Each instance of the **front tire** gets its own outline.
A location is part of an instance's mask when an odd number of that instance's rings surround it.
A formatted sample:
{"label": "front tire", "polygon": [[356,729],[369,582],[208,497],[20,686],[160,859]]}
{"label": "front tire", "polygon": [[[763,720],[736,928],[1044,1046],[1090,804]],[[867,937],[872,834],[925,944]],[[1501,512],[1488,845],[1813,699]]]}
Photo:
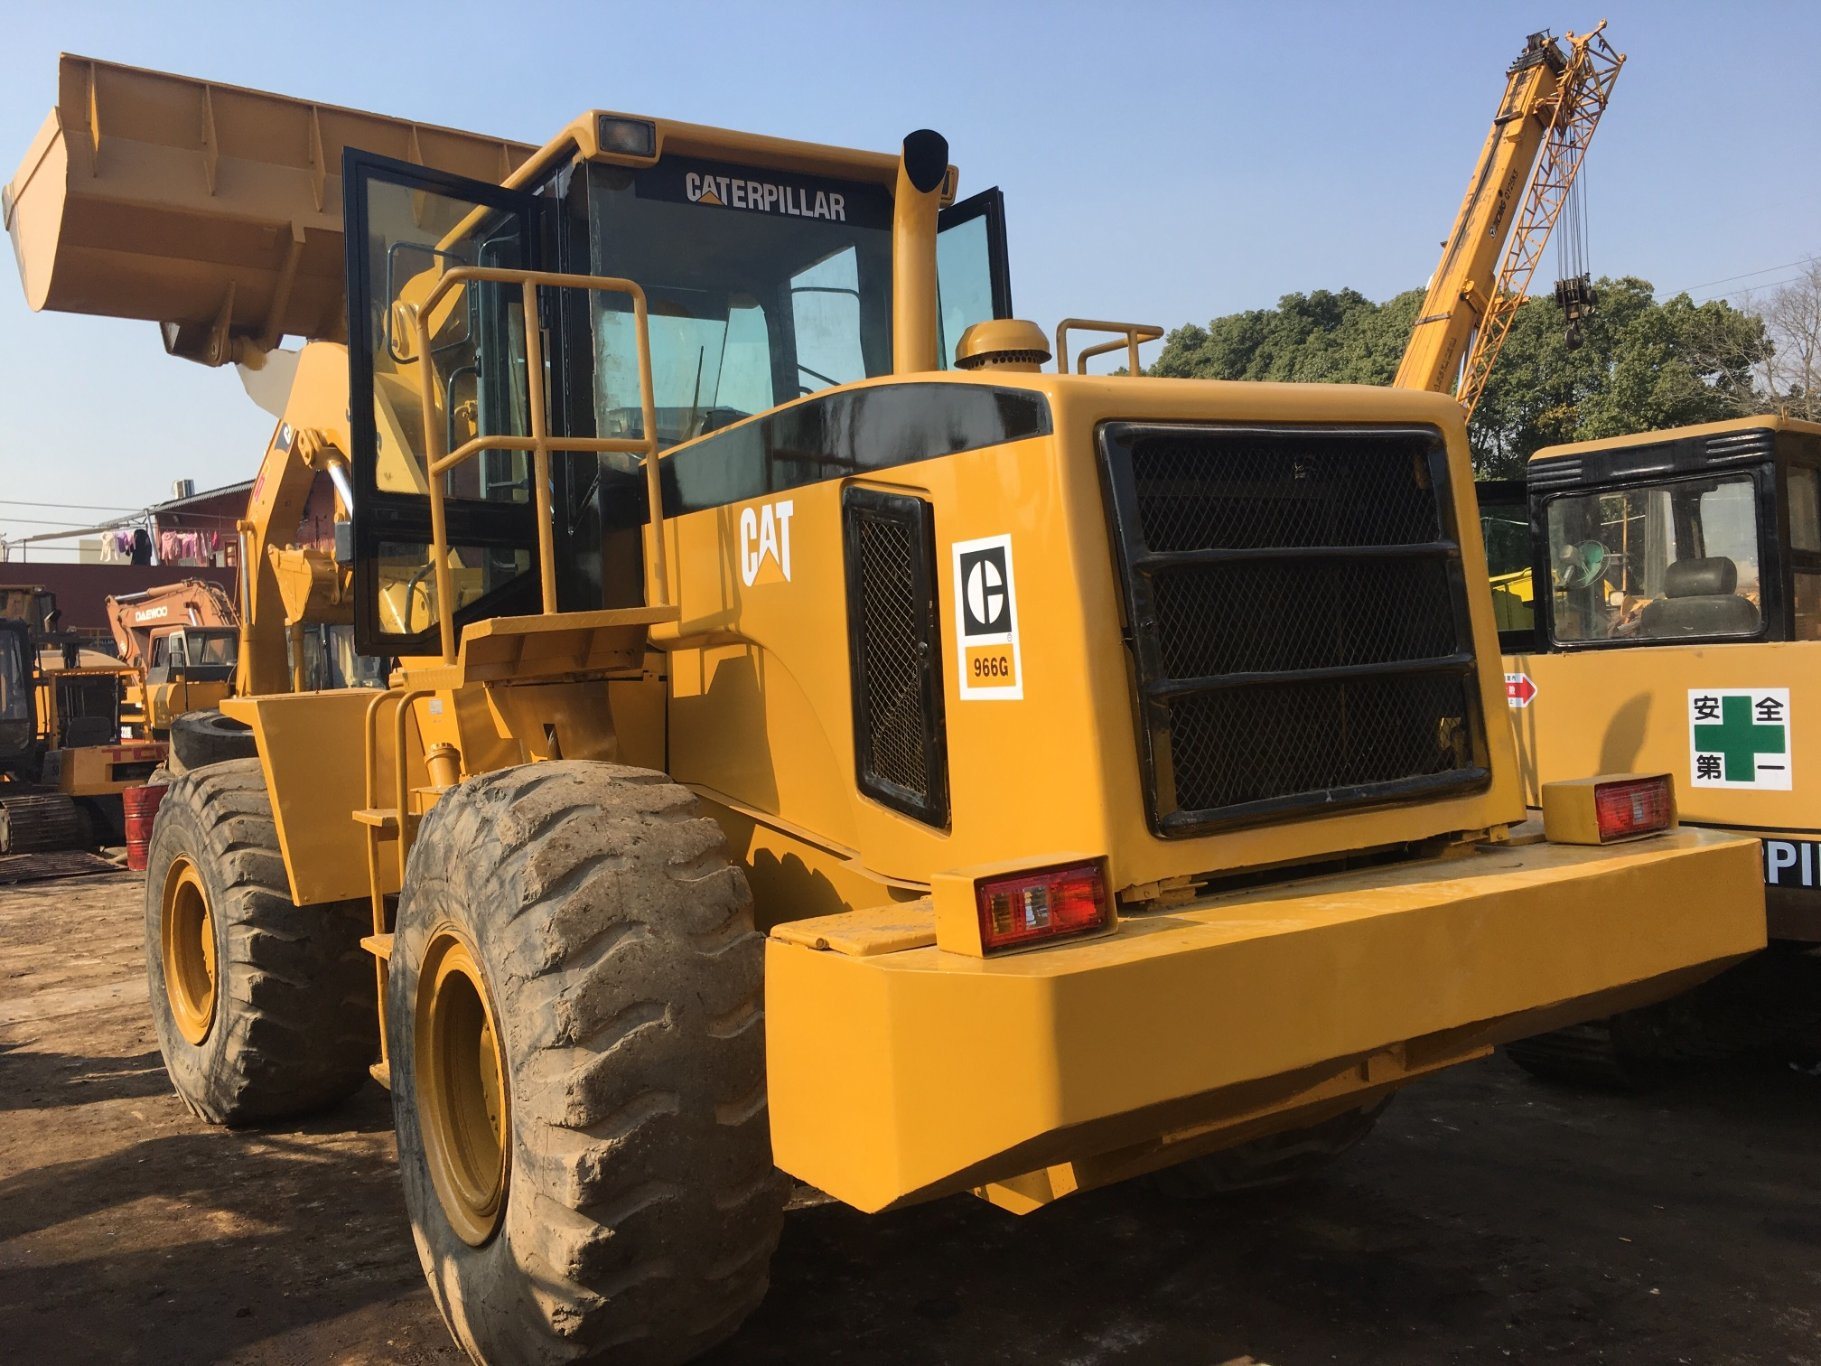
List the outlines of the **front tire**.
{"label": "front tire", "polygon": [[291,900],[267,792],[258,759],[220,763],[172,781],[158,810],[147,858],[145,937],[148,985],[159,1044],[175,1090],[193,1112],[211,1124],[240,1125],[305,1114],[334,1105],[364,1082],[378,1044],[372,962],[358,944],[371,919],[360,901],[297,908]]}
{"label": "front tire", "polygon": [[690,793],[658,773],[606,764],[554,761],[483,775],[443,794],[413,845],[388,977],[387,1032],[401,1172],[419,1256],[445,1322],[473,1358],[490,1363],[684,1362],[728,1337],[763,1297],[789,1185],[771,1164],[764,1072],[761,938],[753,929],[748,885]]}

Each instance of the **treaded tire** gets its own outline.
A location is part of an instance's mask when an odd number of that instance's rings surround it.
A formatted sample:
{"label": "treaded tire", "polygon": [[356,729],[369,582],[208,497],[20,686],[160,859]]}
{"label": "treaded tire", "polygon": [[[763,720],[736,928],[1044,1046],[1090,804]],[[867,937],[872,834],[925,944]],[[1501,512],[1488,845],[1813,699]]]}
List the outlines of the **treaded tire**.
{"label": "treaded tire", "polygon": [[1188,1200],[1209,1199],[1238,1192],[1284,1186],[1307,1178],[1330,1165],[1366,1138],[1393,1097],[1389,1095],[1362,1109],[1352,1109],[1314,1124],[1276,1134],[1190,1160],[1154,1173],[1155,1184],[1165,1195]]}
{"label": "treaded tire", "polygon": [[[365,1079],[377,1047],[374,969],[358,940],[370,927],[370,912],[362,901],[298,907],[291,902],[264,780],[257,759],[222,763],[173,779],[162,801],[150,840],[146,884],[146,955],[149,992],[160,1049],[175,1089],[192,1111],[211,1124],[241,1125],[305,1114],[331,1106],[353,1092]],[[199,1045],[186,1040],[171,1012],[161,951],[162,898],[166,875],[180,856],[193,862],[204,884],[211,919],[217,977],[213,1020]]]}
{"label": "treaded tire", "polygon": [[[772,1165],[764,1072],[762,953],[744,873],[728,859],[720,827],[702,815],[692,794],[660,773],[597,762],[551,761],[479,776],[445,793],[426,818],[411,853],[388,980],[387,1030],[401,1173],[419,1257],[446,1324],[474,1359],[498,1366],[587,1361],[684,1362],[729,1337],[764,1296],[789,1186]],[[451,932],[466,939],[492,1002],[505,1072],[510,1172],[496,1231],[478,1248],[461,1239],[446,1215],[429,1168],[415,1059],[420,980],[426,951]]]}
{"label": "treaded tire", "polygon": [[1504,1045],[1505,1055],[1522,1069],[1540,1080],[1564,1087],[1641,1094],[1661,1087],[1671,1074],[1671,1057],[1646,1047],[1635,1035],[1640,1032],[1626,1015],[1584,1023]]}
{"label": "treaded tire", "polygon": [[220,763],[257,757],[256,741],[250,728],[214,710],[181,713],[172,719],[169,735],[168,765],[175,773],[189,772]]}

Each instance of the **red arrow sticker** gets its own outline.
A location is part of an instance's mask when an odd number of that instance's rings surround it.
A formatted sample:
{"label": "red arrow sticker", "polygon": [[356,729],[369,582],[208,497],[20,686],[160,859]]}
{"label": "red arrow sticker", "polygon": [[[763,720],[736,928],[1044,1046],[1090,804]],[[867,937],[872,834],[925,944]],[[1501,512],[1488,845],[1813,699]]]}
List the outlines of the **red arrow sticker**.
{"label": "red arrow sticker", "polygon": [[1538,688],[1526,673],[1505,673],[1505,678],[1508,706],[1512,708],[1528,707],[1537,694]]}

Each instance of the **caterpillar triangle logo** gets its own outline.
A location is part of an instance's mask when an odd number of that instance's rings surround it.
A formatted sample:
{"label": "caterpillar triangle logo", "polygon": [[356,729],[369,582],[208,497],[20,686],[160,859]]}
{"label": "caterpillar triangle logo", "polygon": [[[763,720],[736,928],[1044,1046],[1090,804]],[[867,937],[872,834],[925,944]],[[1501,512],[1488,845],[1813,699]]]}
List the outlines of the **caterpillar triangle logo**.
{"label": "caterpillar triangle logo", "polygon": [[954,588],[959,628],[959,693],[963,699],[1015,700],[1023,698],[1018,614],[1010,536],[1002,535],[954,544]]}
{"label": "caterpillar triangle logo", "polygon": [[718,206],[722,206],[722,200],[712,191],[704,191],[700,195],[696,202],[703,204]]}

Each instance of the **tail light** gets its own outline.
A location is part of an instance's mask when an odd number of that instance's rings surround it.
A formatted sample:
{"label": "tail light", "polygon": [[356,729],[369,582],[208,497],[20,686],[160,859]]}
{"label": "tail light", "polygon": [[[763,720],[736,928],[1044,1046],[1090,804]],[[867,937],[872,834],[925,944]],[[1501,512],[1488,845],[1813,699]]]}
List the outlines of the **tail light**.
{"label": "tail light", "polygon": [[1595,845],[1630,839],[1674,828],[1678,818],[1672,779],[1668,774],[1615,774],[1583,779],[1543,783],[1542,802],[1546,837],[1550,842]]}
{"label": "tail light", "polygon": [[1022,873],[977,884],[976,895],[982,949],[988,953],[1102,931],[1110,925],[1110,902],[1099,863],[1088,862]]}
{"label": "tail light", "polygon": [[1667,829],[1674,821],[1674,806],[1670,780],[1666,775],[1652,778],[1597,784],[1594,795],[1597,826],[1602,842],[1620,839]]}

